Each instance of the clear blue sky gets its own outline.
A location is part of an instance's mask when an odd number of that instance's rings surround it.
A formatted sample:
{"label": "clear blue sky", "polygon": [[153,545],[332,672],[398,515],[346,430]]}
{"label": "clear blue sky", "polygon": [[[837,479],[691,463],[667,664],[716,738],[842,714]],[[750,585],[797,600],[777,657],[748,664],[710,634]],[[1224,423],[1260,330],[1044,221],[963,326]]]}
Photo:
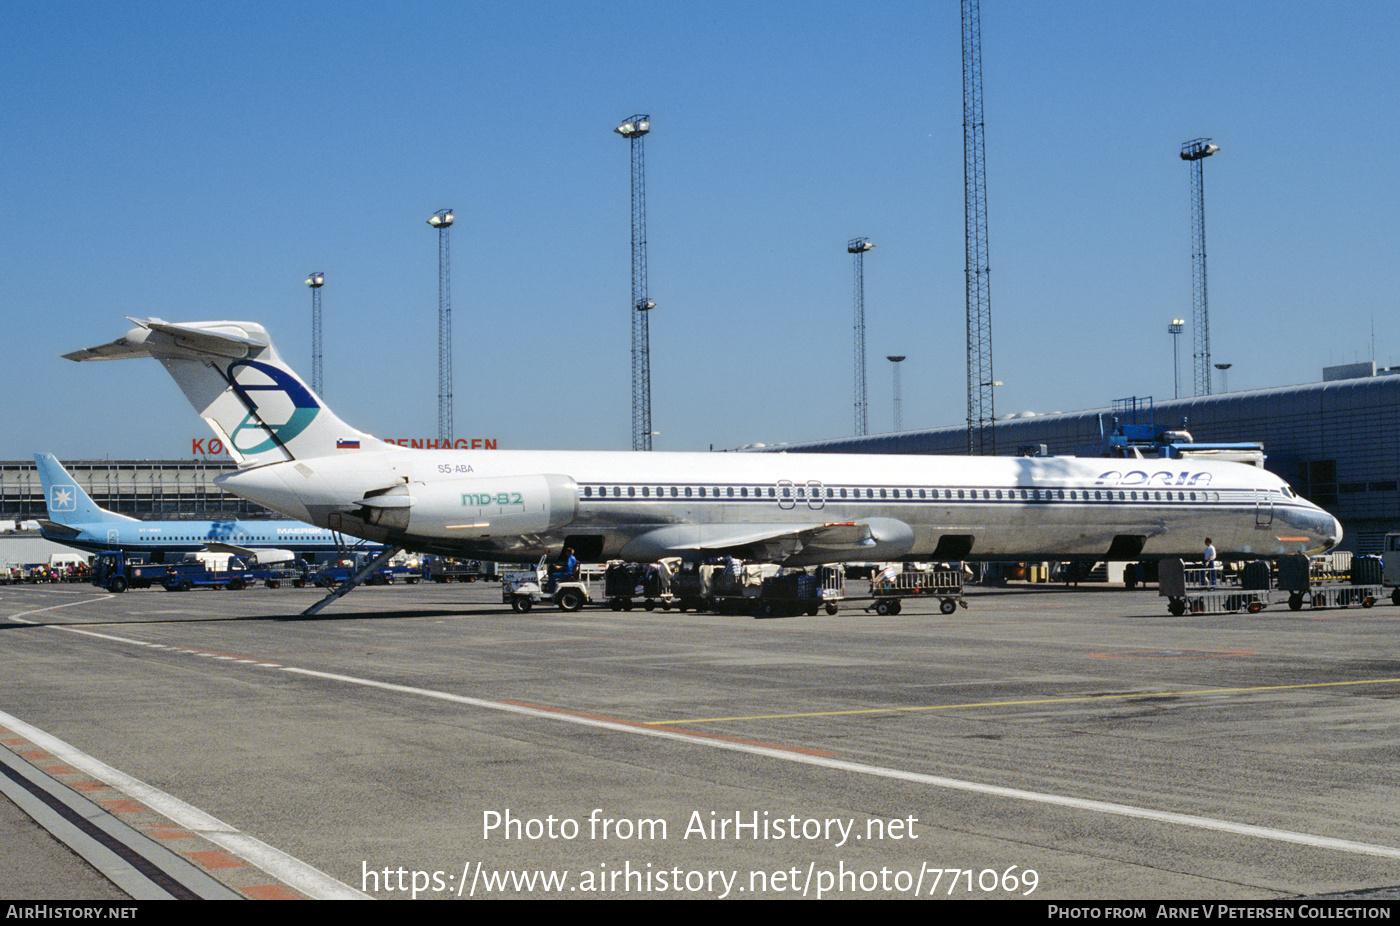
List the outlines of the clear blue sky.
{"label": "clear blue sky", "polygon": [[[904,353],[904,426],[954,426],[965,418],[962,134],[959,11],[957,0],[878,3],[79,3],[12,0],[0,36],[4,142],[0,147],[0,306],[5,324],[2,458],[185,457],[205,430],[165,372],[151,361],[76,365],[58,355],[113,339],[130,327],[123,315],[261,321],[293,364],[310,379],[309,271],[325,271],[326,398],[347,421],[382,436],[434,436],[437,422],[437,245],[426,217],[452,206],[456,433],[498,439],[502,448],[630,447],[629,191],[627,143],[610,130],[636,111],[652,114],[647,167],[655,447],[682,450],[846,436],[852,432],[851,237],[877,242],[865,261],[871,432],[890,429],[889,353]],[[1398,364],[1400,5],[1390,2],[984,2],[982,8],[995,374],[998,413],[1094,408],[1122,396],[1172,397],[1170,318],[1191,316],[1190,206],[1181,142],[1208,135],[1222,148],[1205,166],[1213,349],[1234,390],[1316,381],[1324,365],[1371,358]],[[1190,336],[1183,336],[1182,378],[1190,392]]]}

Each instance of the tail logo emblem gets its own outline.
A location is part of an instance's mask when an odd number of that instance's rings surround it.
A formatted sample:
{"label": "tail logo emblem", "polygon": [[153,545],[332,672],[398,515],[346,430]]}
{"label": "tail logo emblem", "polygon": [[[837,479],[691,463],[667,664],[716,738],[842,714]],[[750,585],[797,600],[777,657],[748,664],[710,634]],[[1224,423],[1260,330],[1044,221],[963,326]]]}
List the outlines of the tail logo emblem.
{"label": "tail logo emblem", "polygon": [[[230,443],[242,454],[256,454],[293,440],[307,428],[322,408],[304,385],[286,370],[254,360],[238,360],[229,366],[228,375],[232,389],[249,412],[230,435]],[[253,393],[262,393],[262,402],[255,398]],[[258,441],[250,446],[245,446],[243,441]]]}
{"label": "tail logo emblem", "polygon": [[76,495],[70,487],[56,486],[51,489],[48,506],[51,511],[76,511]]}

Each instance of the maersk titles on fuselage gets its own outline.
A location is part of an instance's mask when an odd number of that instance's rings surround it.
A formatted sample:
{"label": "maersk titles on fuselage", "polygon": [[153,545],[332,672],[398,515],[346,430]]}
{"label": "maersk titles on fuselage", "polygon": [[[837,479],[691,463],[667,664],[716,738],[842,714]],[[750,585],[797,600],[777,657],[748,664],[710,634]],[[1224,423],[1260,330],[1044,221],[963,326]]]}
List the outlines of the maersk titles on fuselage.
{"label": "maersk titles on fuselage", "polygon": [[279,357],[262,325],[228,321],[171,323],[147,318],[117,341],[65,355],[79,361],[152,356],[165,366],[241,468],[215,480],[234,493],[313,524],[407,549],[500,561],[528,561],[572,546],[580,560],[698,558],[721,553],[794,565],[901,559],[1127,559],[1198,555],[1209,535],[1221,556],[1269,557],[1329,549],[1342,535],[1339,523],[1266,471],[1235,463],[1059,458],[992,458],[872,455],[403,450],[380,441],[340,420]]}

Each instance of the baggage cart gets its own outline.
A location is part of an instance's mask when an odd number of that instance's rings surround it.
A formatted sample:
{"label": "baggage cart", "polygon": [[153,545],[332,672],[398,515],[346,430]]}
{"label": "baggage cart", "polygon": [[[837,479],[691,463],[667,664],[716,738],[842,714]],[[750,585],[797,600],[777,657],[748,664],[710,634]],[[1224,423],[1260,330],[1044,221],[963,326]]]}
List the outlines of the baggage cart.
{"label": "baggage cart", "polygon": [[940,612],[946,615],[954,613],[958,606],[967,607],[963,592],[964,573],[958,569],[923,569],[895,572],[891,569],[886,569],[875,576],[871,581],[870,597],[874,600],[864,610],[869,611],[873,610],[879,615],[898,615],[902,610],[902,601],[909,598],[928,597],[938,598],[940,605]]}

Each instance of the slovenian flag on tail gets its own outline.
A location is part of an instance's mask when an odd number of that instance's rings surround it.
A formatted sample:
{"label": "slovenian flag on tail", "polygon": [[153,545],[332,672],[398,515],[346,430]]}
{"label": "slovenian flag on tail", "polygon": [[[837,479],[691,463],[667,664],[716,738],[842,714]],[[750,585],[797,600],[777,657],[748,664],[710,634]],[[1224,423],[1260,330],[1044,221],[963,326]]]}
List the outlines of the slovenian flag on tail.
{"label": "slovenian flag on tail", "polygon": [[336,449],[360,449],[360,441],[357,439],[338,439],[336,443]]}

